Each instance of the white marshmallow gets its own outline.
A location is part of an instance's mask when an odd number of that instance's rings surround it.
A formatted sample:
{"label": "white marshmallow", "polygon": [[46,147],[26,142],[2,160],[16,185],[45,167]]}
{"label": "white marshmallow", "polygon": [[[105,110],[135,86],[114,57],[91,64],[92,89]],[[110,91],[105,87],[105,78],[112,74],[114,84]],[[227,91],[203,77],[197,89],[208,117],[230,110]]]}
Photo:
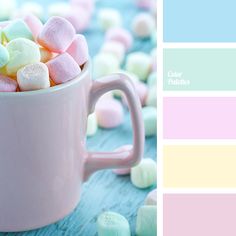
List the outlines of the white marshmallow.
{"label": "white marshmallow", "polygon": [[39,62],[39,63],[30,64],[18,70],[17,75],[17,81],[19,85],[21,91],[28,91],[33,90],[44,89],[50,87],[49,72],[47,66],[43,63]]}
{"label": "white marshmallow", "polygon": [[0,0],[0,17],[1,21],[2,19],[6,20],[4,19],[9,19],[9,18],[16,8],[16,4],[17,5],[15,0]]}
{"label": "white marshmallow", "polygon": [[124,45],[119,42],[113,41],[108,41],[104,43],[101,49],[101,52],[108,53],[110,53],[117,57],[117,58],[121,64],[124,59],[125,53],[125,49]]}
{"label": "white marshmallow", "polygon": [[151,14],[145,13],[139,13],[134,19],[132,23],[132,30],[134,34],[138,37],[144,38],[146,37],[150,37],[153,32],[155,29],[155,21]]}

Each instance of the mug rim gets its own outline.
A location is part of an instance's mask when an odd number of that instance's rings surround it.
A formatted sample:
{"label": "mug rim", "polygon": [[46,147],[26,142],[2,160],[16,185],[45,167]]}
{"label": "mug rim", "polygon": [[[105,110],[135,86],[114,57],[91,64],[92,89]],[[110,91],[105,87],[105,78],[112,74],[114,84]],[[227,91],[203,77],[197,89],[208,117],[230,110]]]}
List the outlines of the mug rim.
{"label": "mug rim", "polygon": [[13,97],[18,96],[20,97],[25,96],[42,95],[58,91],[65,89],[72,86],[78,82],[82,80],[83,77],[87,77],[85,76],[88,71],[89,65],[90,64],[88,59],[87,63],[86,61],[81,72],[78,76],[71,80],[61,84],[59,84],[55,86],[43,89],[29,91],[15,92],[0,92],[0,97]]}

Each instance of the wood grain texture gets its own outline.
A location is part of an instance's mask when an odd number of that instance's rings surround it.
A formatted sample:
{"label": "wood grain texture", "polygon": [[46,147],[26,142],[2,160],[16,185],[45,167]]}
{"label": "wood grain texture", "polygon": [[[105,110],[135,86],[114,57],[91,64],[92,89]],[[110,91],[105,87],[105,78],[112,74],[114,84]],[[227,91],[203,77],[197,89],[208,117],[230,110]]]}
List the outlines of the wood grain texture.
{"label": "wood grain texture", "polygon": [[[113,174],[111,170],[100,171],[91,176],[88,182],[84,184],[80,203],[74,211],[68,216],[59,222],[37,230],[27,232],[15,233],[0,233],[0,236],[93,236],[97,235],[96,231],[96,220],[99,214],[104,211],[109,210],[117,212],[125,216],[128,220],[131,227],[132,235],[134,235],[135,230],[136,216],[138,208],[142,205],[145,198],[148,193],[153,188],[142,190],[138,189],[131,184],[129,176],[120,177]],[[103,7],[115,7],[121,12],[125,27],[129,28],[133,18],[137,11],[133,2],[135,0],[121,0],[117,1],[105,0],[98,0],[96,10],[91,26],[85,33],[88,40],[91,56],[95,55],[101,46],[104,35],[99,29],[96,19],[97,10]],[[118,128],[110,130],[99,129],[95,136],[87,140],[87,145],[89,150],[104,151],[110,151],[122,145],[132,143],[132,132],[129,114],[126,110],[125,118],[125,122]],[[156,158],[156,137],[146,138],[145,149],[145,153],[144,157]],[[150,52],[152,46],[149,40],[137,40],[136,38],[132,51],[141,50],[141,51]],[[45,4],[50,1],[45,0],[40,1]]]}

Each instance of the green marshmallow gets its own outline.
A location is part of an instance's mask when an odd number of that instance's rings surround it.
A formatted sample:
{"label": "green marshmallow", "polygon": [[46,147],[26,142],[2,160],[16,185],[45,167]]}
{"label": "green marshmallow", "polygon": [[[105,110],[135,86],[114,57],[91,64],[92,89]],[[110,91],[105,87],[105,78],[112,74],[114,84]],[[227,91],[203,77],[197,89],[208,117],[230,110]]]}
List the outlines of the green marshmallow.
{"label": "green marshmallow", "polygon": [[97,131],[98,127],[97,122],[97,118],[95,113],[93,113],[88,116],[87,127],[87,136],[93,136]]}
{"label": "green marshmallow", "polygon": [[148,54],[141,52],[133,52],[135,53],[130,53],[127,57],[126,66],[125,66],[127,71],[135,74],[140,80],[145,81],[146,81],[151,69],[151,58]]}
{"label": "green marshmallow", "polygon": [[8,62],[9,60],[9,54],[7,50],[4,46],[0,44],[0,68],[4,67]]}
{"label": "green marshmallow", "polygon": [[31,40],[33,40],[33,36],[31,31],[27,25],[24,21],[19,19],[20,20],[15,20],[13,21],[2,30],[5,37],[8,42],[14,39],[21,38],[25,38]]}
{"label": "green marshmallow", "polygon": [[39,47],[36,43],[30,40],[23,38],[19,38],[11,41],[6,45],[6,49],[8,50],[10,58],[8,63],[6,66],[6,70],[8,75],[16,75],[17,71],[21,68],[29,64],[40,62],[41,57]]}
{"label": "green marshmallow", "polygon": [[153,87],[149,89],[148,94],[146,100],[146,105],[149,106],[153,107],[157,107],[157,92],[156,87]]}
{"label": "green marshmallow", "polygon": [[149,76],[147,80],[147,84],[149,88],[150,88],[154,86],[156,87],[157,81],[157,73],[156,72],[152,72]]}
{"label": "green marshmallow", "polygon": [[147,188],[152,186],[156,184],[157,172],[156,162],[153,160],[149,158],[145,158],[136,166],[132,168],[131,169],[131,180],[132,184],[138,188]]}
{"label": "green marshmallow", "polygon": [[146,205],[139,208],[137,216],[136,229],[136,236],[157,236],[157,207],[155,206],[148,206]]}
{"label": "green marshmallow", "polygon": [[145,135],[145,136],[149,136],[156,135],[157,131],[157,109],[154,107],[148,106],[143,108],[142,109],[142,114],[144,123]]}
{"label": "green marshmallow", "polygon": [[131,235],[130,228],[128,221],[127,222],[126,218],[119,214],[114,212],[103,212],[98,218],[97,222],[98,236],[129,236]]}
{"label": "green marshmallow", "polygon": [[107,53],[100,53],[96,55],[93,60],[93,74],[95,78],[95,79],[102,76],[108,75],[115,72],[119,70],[120,66],[119,60],[113,54]]}

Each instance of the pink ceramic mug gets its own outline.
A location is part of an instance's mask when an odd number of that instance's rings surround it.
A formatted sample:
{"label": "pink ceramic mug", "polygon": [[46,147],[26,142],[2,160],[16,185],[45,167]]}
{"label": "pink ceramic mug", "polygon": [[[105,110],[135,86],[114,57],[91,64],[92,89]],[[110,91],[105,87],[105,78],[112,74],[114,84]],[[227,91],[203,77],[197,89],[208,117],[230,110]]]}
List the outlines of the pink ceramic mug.
{"label": "pink ceramic mug", "polygon": [[[57,221],[71,212],[79,202],[82,183],[95,171],[106,168],[123,168],[130,167],[139,162],[143,153],[144,140],[143,125],[139,100],[129,79],[124,74],[116,74],[105,77],[93,82],[91,78],[89,63],[86,63],[81,74],[76,79],[61,85],[44,90],[16,93],[0,93],[0,212],[0,231],[20,231],[38,228]],[[123,90],[127,98],[131,114],[134,135],[133,147],[132,151],[123,151],[107,153],[89,153],[86,149],[86,136],[87,116],[93,111],[95,103],[102,94],[114,89]]]}

